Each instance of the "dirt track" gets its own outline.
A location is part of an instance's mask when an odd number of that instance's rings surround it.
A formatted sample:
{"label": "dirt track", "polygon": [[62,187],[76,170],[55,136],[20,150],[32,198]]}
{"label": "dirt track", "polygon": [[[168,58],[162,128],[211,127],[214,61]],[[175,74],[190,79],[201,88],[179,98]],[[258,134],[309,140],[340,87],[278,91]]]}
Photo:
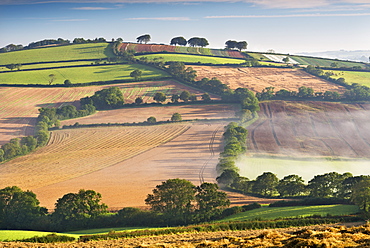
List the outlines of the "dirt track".
{"label": "dirt track", "polygon": [[274,68],[250,68],[246,67],[240,68],[221,66],[213,67],[215,66],[192,66],[193,69],[197,71],[197,80],[204,78],[211,78],[216,77],[222,82],[228,85],[232,89],[236,89],[240,87],[248,89],[255,92],[260,92],[267,87],[274,87],[275,92],[281,89],[285,89],[291,91],[298,91],[298,88],[302,86],[313,88],[315,92],[320,92],[331,91],[342,92],[346,89],[341,86],[331,83],[309,74],[300,69]]}

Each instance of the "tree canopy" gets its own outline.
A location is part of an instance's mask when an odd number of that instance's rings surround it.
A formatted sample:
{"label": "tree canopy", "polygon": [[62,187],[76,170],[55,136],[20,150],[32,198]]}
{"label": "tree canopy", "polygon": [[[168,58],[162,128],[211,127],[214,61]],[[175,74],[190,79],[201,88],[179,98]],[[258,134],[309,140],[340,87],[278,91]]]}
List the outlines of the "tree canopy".
{"label": "tree canopy", "polygon": [[151,39],[151,36],[148,34],[144,34],[146,35],[142,35],[136,38],[138,43],[143,43],[143,41],[146,45]]}
{"label": "tree canopy", "polygon": [[94,96],[82,98],[80,101],[81,101],[81,105],[92,104],[97,108],[95,109],[113,109],[122,107],[124,103],[124,100],[123,95],[121,91],[118,87],[112,87],[105,89],[95,92]]}
{"label": "tree canopy", "polygon": [[204,38],[195,37],[191,38],[186,42],[190,45],[188,46],[197,47],[195,46],[201,47],[205,47],[209,45],[208,40],[205,38]]}
{"label": "tree canopy", "polygon": [[170,44],[171,45],[176,45],[174,46],[178,45],[185,46],[187,45],[187,40],[183,37],[175,37],[171,39]]}

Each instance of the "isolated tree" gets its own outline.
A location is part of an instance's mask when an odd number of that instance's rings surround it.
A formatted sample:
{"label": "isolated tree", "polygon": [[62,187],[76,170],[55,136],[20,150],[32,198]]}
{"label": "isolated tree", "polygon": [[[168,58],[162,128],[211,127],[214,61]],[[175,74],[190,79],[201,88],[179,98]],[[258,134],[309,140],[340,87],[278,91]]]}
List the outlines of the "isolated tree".
{"label": "isolated tree", "polygon": [[191,95],[189,91],[185,90],[181,92],[180,96],[180,100],[184,101],[185,102],[189,101]]}
{"label": "isolated tree", "polygon": [[177,113],[174,113],[171,118],[171,121],[175,122],[179,121],[183,121],[182,120],[181,114]]}
{"label": "isolated tree", "polygon": [[138,69],[135,70],[130,73],[130,77],[132,77],[136,80],[139,80],[140,79],[142,75],[142,71]]}
{"label": "isolated tree", "polygon": [[285,57],[281,60],[285,63],[289,63],[290,60],[289,57]]}
{"label": "isolated tree", "polygon": [[158,92],[154,95],[153,100],[157,101],[157,103],[161,103],[165,101],[166,101],[166,95],[162,92]]}
{"label": "isolated tree", "polygon": [[54,82],[56,78],[55,74],[49,74],[49,85],[50,85]]}
{"label": "isolated tree", "polygon": [[72,84],[70,80],[66,79],[64,82],[64,85],[69,86],[73,85]]}
{"label": "isolated tree", "polygon": [[155,123],[156,123],[156,118],[152,116],[148,118],[147,121],[147,122],[152,124]]}
{"label": "isolated tree", "polygon": [[142,97],[138,97],[135,99],[135,103],[138,105],[142,103],[143,103],[143,101]]}
{"label": "isolated tree", "polygon": [[217,184],[205,182],[196,188],[197,192],[195,197],[197,204],[196,209],[197,221],[209,221],[216,217],[220,216],[224,209],[230,205],[230,201],[227,197],[227,193],[219,191]]}
{"label": "isolated tree", "polygon": [[115,39],[117,40],[115,41],[120,43],[123,42],[123,39],[119,37],[120,38]]}
{"label": "isolated tree", "polygon": [[245,41],[239,41],[241,42],[237,42],[236,47],[239,51],[241,51],[245,49],[247,49],[247,47],[248,43]]}
{"label": "isolated tree", "polygon": [[102,198],[101,194],[96,192],[92,190],[88,190],[80,189],[78,193],[69,193],[65,195],[57,200],[55,211],[52,215],[57,221],[82,221],[88,219],[93,219],[103,214],[107,213],[107,205],[100,202]]}
{"label": "isolated tree", "polygon": [[301,176],[295,175],[288,175],[281,179],[276,187],[277,190],[282,197],[289,196],[295,196],[300,195],[305,192],[305,186],[304,181]]}
{"label": "isolated tree", "polygon": [[205,93],[201,96],[203,101],[206,102],[210,102],[211,100],[211,98],[209,94],[207,93]]}
{"label": "isolated tree", "polygon": [[4,66],[8,69],[13,70],[17,67],[16,66],[15,64],[11,64]]}
{"label": "isolated tree", "polygon": [[9,229],[29,228],[32,222],[36,220],[36,218],[47,214],[47,209],[39,206],[39,202],[36,197],[34,193],[30,191],[23,191],[19,188],[15,186],[7,187],[0,190],[0,227],[3,228]]}
{"label": "isolated tree", "polygon": [[181,97],[177,94],[173,94],[171,97],[171,102],[176,103],[178,103],[178,101],[180,98]]}
{"label": "isolated tree", "polygon": [[238,41],[233,40],[229,40],[225,42],[226,48],[227,49],[232,49],[236,48],[237,42]]}
{"label": "isolated tree", "polygon": [[164,214],[165,218],[169,220],[176,220],[182,222],[187,222],[193,210],[193,206],[192,203],[195,199],[195,186],[190,182],[186,180],[176,178],[178,179],[170,179],[157,186],[153,189],[152,194],[148,194],[147,198],[145,199],[145,203],[149,205],[153,211],[159,212]]}
{"label": "isolated tree", "polygon": [[176,38],[172,38],[170,42],[170,45],[176,45],[174,46],[178,45],[185,46],[187,45],[187,42],[185,38],[183,37],[174,37]]}
{"label": "isolated tree", "polygon": [[257,177],[253,186],[253,192],[259,194],[266,196],[271,196],[275,194],[276,192],[276,186],[278,185],[278,181],[279,181],[275,174],[274,174],[270,172],[264,172],[263,174]]}
{"label": "isolated tree", "polygon": [[142,35],[136,38],[138,43],[143,43],[143,41],[146,45],[151,39],[151,36],[148,34],[144,34],[146,35]]}

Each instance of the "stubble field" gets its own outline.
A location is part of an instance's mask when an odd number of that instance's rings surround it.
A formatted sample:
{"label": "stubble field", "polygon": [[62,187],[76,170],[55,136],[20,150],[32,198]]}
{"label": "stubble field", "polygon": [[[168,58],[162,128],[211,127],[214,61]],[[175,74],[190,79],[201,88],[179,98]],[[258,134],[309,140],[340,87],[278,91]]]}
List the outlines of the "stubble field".
{"label": "stubble field", "polygon": [[249,89],[254,92],[260,92],[267,87],[274,87],[275,92],[281,89],[285,89],[291,91],[298,91],[298,88],[302,86],[313,88],[315,92],[322,92],[329,91],[344,92],[345,88],[341,86],[331,83],[311,75],[300,69],[274,68],[250,68],[246,67],[242,68],[238,68],[223,66],[192,66],[193,69],[197,71],[197,80],[204,78],[211,78],[216,77],[222,82],[228,85],[232,89],[236,89],[240,87]]}
{"label": "stubble field", "polygon": [[[78,107],[78,102],[80,98],[93,95],[97,91],[112,86],[96,86],[68,88],[39,88],[17,87],[0,87],[0,146],[13,138],[32,135],[34,131],[34,127],[38,113],[38,109],[42,107],[58,107],[69,104],[72,104]],[[191,88],[173,81],[153,81],[147,82],[120,84],[114,85],[122,90],[126,104],[134,102],[136,97],[143,97],[144,102],[151,102],[155,93],[159,91],[164,92],[168,98],[173,94],[178,93],[184,90],[188,90],[192,93],[197,95],[199,99],[204,92]],[[218,99],[217,96],[211,95],[212,99]]]}

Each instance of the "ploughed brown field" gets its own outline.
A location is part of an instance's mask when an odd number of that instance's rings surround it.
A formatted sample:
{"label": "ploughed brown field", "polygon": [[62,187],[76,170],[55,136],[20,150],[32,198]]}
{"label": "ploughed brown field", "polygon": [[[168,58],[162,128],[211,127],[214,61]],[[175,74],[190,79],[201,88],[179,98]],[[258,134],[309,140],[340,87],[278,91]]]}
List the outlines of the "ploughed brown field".
{"label": "ploughed brown field", "polygon": [[236,89],[240,87],[249,89],[254,92],[260,92],[267,87],[275,87],[274,92],[284,89],[291,91],[298,91],[298,88],[302,86],[313,88],[315,92],[322,92],[329,91],[342,92],[346,89],[341,86],[334,84],[311,75],[305,72],[301,69],[279,68],[265,68],[247,67],[239,68],[224,66],[190,66],[197,71],[197,80],[204,78],[211,78],[216,77],[222,82],[228,85],[232,89]]}
{"label": "ploughed brown field", "polygon": [[370,133],[368,123],[370,123],[370,104],[344,104],[324,102],[307,102],[269,101],[260,104],[261,110],[259,113],[259,119],[249,127],[248,149],[250,153],[261,155],[275,155],[297,157],[331,157],[360,158],[370,158]]}
{"label": "ploughed brown field", "polygon": [[17,158],[3,164],[0,168],[0,188],[13,185],[35,192],[42,205],[53,210],[55,201],[67,193],[76,192],[80,189],[92,189],[102,194],[103,200],[109,207],[118,209],[129,206],[140,207],[145,207],[145,199],[155,186],[170,178],[181,178],[189,180],[198,186],[202,181],[215,182],[216,174],[216,166],[221,148],[221,138],[224,126],[234,119],[238,105],[203,105],[137,108],[133,109],[122,109],[96,113],[97,117],[93,116],[71,120],[80,123],[105,123],[115,120],[114,122],[132,122],[135,117],[131,118],[134,114],[131,110],[135,110],[136,116],[153,116],[165,120],[169,119],[174,112],[179,112],[186,119],[214,119],[209,121],[189,122],[150,126],[128,127],[110,127],[69,129],[53,131],[48,145],[31,154]]}
{"label": "ploughed brown field", "polygon": [[[67,88],[48,88],[14,87],[0,87],[0,145],[9,142],[10,139],[29,135],[33,135],[34,127],[38,113],[38,109],[42,107],[59,107],[65,105],[72,104],[78,106],[79,99],[84,97],[93,95],[95,91],[114,86],[118,87],[122,90],[124,97],[126,103],[132,103],[138,97],[143,97],[144,102],[151,102],[155,93],[160,91],[165,93],[169,99],[172,94],[187,90],[197,95],[199,99],[204,92],[178,83],[174,81],[154,81],[150,82],[131,83],[111,85]],[[211,99],[219,99],[215,96],[211,95]]]}

